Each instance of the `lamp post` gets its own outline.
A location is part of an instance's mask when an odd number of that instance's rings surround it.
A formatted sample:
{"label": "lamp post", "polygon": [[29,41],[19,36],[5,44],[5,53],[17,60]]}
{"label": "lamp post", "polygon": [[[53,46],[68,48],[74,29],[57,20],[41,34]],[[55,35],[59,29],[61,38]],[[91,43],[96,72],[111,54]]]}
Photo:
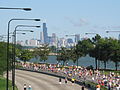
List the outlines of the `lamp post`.
{"label": "lamp post", "polygon": [[[11,90],[14,90],[13,84],[14,76],[13,77],[14,73],[13,75],[14,71],[14,67],[13,66],[14,62],[13,64],[14,56],[14,34],[12,33],[11,32],[12,36],[12,53],[11,51],[12,55],[12,56],[11,60],[12,58],[11,63],[12,75],[12,87],[13,89]],[[15,33],[17,34],[21,34],[25,35],[27,33]]]}
{"label": "lamp post", "polygon": [[40,26],[27,25],[17,25],[15,28],[14,33],[13,31],[14,37],[14,51],[13,49],[14,53],[13,57],[14,55],[13,62],[13,90],[15,90],[15,62],[16,50],[16,31],[25,31],[34,32],[31,30],[17,30],[18,27],[33,27],[40,28]]}
{"label": "lamp post", "polygon": [[[8,36],[7,40],[8,38],[7,43],[7,60],[6,58],[7,62],[7,66],[6,70],[7,68],[6,81],[6,90],[8,90],[9,89],[8,85],[9,87],[8,81],[9,75],[8,70],[9,72],[8,68],[9,62],[8,58],[9,60],[9,54],[8,56],[9,52],[9,49],[8,51],[9,47],[9,25],[11,21],[8,23]],[[0,9],[14,10],[12,9],[17,10],[32,11],[31,10],[33,9],[29,8],[14,8],[4,7],[0,7]]]}
{"label": "lamp post", "polygon": [[[14,73],[14,67],[13,66],[14,62],[13,64],[14,56],[14,34],[12,34],[12,53],[11,51],[12,55],[12,59],[11,63],[12,71],[12,87],[13,85],[14,86],[13,84],[14,76],[13,71]],[[15,33],[17,34],[21,34],[25,35],[27,33]],[[14,87],[13,87],[13,89],[14,90]]]}
{"label": "lamp post", "polygon": [[[106,33],[115,32],[119,32],[120,34],[120,31],[106,31]],[[118,38],[120,41],[120,35],[119,33],[119,38]]]}
{"label": "lamp post", "polygon": [[89,34],[96,34],[98,33],[93,33],[89,32],[91,33],[85,33],[86,35]]}
{"label": "lamp post", "polygon": [[8,25],[7,38],[7,68],[6,81],[7,81],[6,86],[6,90],[10,89],[8,87],[9,83],[8,85],[9,73],[9,69],[8,71],[9,67],[8,69],[9,63],[9,37],[10,25],[12,21],[20,21],[18,20],[22,21],[20,20],[24,21],[28,20],[33,21],[40,21],[40,19],[23,19],[16,18],[12,19],[8,21]]}
{"label": "lamp post", "polygon": [[106,33],[113,32],[120,32],[120,31],[106,31]]}
{"label": "lamp post", "polygon": [[14,8],[4,7],[0,7],[0,9],[9,9],[18,10],[31,11],[33,9],[29,8]]}

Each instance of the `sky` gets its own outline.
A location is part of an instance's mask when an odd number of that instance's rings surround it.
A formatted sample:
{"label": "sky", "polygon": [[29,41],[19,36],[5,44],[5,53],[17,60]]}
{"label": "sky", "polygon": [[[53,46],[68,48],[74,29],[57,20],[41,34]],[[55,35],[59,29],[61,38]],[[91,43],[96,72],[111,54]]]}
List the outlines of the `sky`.
{"label": "sky", "polygon": [[[27,32],[26,35],[20,35],[20,33],[17,37],[18,40],[22,40],[29,39],[33,38],[40,39],[40,32],[42,32],[42,24],[42,23],[46,22],[48,30],[48,34],[50,37],[52,33],[57,33],[55,34],[59,37],[65,37],[65,35],[69,35],[80,34],[81,38],[84,37],[92,37],[96,36],[92,34],[86,35],[84,34],[87,33],[95,33],[99,34],[103,37],[113,37],[118,38],[118,36],[120,32],[116,32],[106,33],[107,30],[112,31],[120,31],[120,0],[0,0],[0,7],[28,7],[32,8],[32,11],[26,12],[27,11],[17,10],[1,10],[0,8],[0,35],[4,35],[7,34],[7,24],[10,19],[15,18],[40,18],[41,20],[40,22],[26,21],[13,21],[10,26],[10,32],[13,32],[16,25],[40,25],[41,27],[41,28],[24,28],[25,29],[35,30],[34,31],[34,33]],[[20,28],[18,29],[24,29],[22,28]]]}

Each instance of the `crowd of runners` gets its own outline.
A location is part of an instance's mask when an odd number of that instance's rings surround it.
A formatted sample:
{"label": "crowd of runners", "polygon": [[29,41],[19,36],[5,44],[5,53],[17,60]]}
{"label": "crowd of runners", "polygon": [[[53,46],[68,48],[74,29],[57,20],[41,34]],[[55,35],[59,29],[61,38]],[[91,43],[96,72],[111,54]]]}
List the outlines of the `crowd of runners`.
{"label": "crowd of runners", "polygon": [[80,67],[78,68],[74,67],[74,68],[71,66],[69,66],[62,68],[59,66],[58,66],[55,64],[51,65],[53,64],[47,64],[49,65],[43,64],[22,64],[22,67],[29,69],[35,70],[38,71],[42,71],[51,72],[59,75],[64,76],[67,78],[71,78],[71,80],[72,82],[76,80],[85,82],[88,81],[93,82],[99,84],[95,87],[99,89],[96,90],[100,90],[101,86],[105,86],[105,87],[109,89],[107,90],[120,90],[120,74],[117,73],[117,74],[113,72],[108,73],[110,74],[105,75],[103,70],[103,72],[101,72],[98,70],[93,70],[89,69],[89,70],[84,67]]}

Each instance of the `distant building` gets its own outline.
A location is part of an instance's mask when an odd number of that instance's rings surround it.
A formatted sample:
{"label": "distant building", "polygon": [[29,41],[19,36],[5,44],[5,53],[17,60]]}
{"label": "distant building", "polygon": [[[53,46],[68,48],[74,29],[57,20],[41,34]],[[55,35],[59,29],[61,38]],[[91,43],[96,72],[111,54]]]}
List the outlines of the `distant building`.
{"label": "distant building", "polygon": [[22,46],[24,46],[26,44],[21,40],[22,41],[18,40],[17,43],[18,44]]}
{"label": "distant building", "polygon": [[49,46],[52,46],[52,37],[50,36],[48,36],[48,40]]}
{"label": "distant building", "polygon": [[52,42],[53,46],[56,46],[57,44],[57,38],[55,33],[52,33]]}
{"label": "distant building", "polygon": [[120,35],[119,33],[118,40],[120,40]]}
{"label": "distant building", "polygon": [[73,47],[74,45],[73,39],[72,38],[68,38],[66,42],[66,47],[69,48]]}
{"label": "distant building", "polygon": [[25,40],[25,46],[29,45],[29,41],[27,40]]}
{"label": "distant building", "polygon": [[75,34],[75,43],[77,43],[80,39],[80,34]]}
{"label": "distant building", "polygon": [[29,46],[37,46],[38,45],[38,41],[35,39],[31,39],[29,42]]}
{"label": "distant building", "polygon": [[66,39],[64,38],[60,38],[59,43],[60,47],[66,47]]}
{"label": "distant building", "polygon": [[70,38],[68,38],[67,41],[67,43],[73,43],[73,40]]}
{"label": "distant building", "polygon": [[43,32],[40,32],[40,39],[41,43],[45,43],[44,42]]}
{"label": "distant building", "polygon": [[43,23],[43,32],[44,44],[48,44],[48,36],[46,24],[47,23]]}

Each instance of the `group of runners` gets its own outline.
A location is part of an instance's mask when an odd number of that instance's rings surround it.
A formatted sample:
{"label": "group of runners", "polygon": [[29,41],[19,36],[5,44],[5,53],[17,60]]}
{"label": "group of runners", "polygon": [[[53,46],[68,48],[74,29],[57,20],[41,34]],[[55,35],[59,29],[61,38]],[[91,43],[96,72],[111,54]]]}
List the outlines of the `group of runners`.
{"label": "group of runners", "polygon": [[[60,76],[59,78],[59,84],[63,83],[62,82],[62,78]],[[64,82],[66,85],[68,81],[67,77],[65,77]],[[73,78],[71,79],[72,85],[75,83],[75,79]]]}
{"label": "group of runners", "polygon": [[91,81],[98,84],[96,87],[99,90],[100,87],[103,86],[107,87],[109,89],[107,90],[112,90],[117,89],[115,90],[120,90],[120,75],[118,74],[117,74],[110,72],[110,73],[106,75],[102,72],[101,72],[98,70],[88,70],[84,67],[78,68],[68,68],[70,67],[66,68],[62,68],[50,65],[49,66],[44,64],[45,65],[23,65],[23,67],[30,69],[36,70],[38,71],[40,70],[49,72],[61,75],[62,76],[69,77],[71,78],[71,82],[73,78],[82,81],[80,80],[85,81]]}
{"label": "group of runners", "polygon": [[25,83],[23,87],[24,89],[25,90],[32,90],[32,89],[31,85],[28,85],[28,87]]}

